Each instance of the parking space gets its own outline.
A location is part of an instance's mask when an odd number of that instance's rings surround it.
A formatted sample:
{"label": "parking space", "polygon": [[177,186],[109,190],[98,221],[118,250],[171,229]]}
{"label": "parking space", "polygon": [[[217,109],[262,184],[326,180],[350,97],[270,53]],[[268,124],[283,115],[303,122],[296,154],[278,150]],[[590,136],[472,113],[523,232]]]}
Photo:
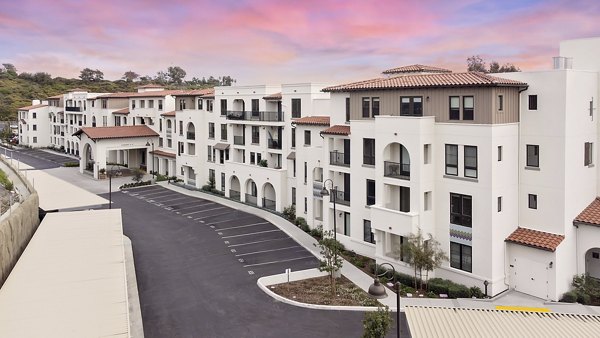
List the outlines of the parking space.
{"label": "parking space", "polygon": [[313,255],[273,224],[257,216],[240,211],[217,203],[189,196],[158,186],[154,186],[122,191],[127,195],[146,202],[173,214],[188,223],[212,230],[216,238],[230,251],[232,259],[236,260],[249,274],[257,277],[285,272],[288,267],[295,271],[317,267],[319,262]]}
{"label": "parking space", "polygon": [[78,160],[71,157],[60,155],[62,154],[36,149],[23,149],[13,150],[2,148],[8,157],[12,157],[37,169],[48,169],[62,166],[68,162],[78,162]]}

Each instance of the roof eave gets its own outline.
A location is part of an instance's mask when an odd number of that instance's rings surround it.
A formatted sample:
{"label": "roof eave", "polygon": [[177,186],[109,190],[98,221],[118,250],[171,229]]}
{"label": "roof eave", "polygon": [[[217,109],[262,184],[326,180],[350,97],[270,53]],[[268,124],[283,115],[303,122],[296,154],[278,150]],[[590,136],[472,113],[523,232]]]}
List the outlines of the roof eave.
{"label": "roof eave", "polygon": [[[511,240],[507,239],[505,239],[505,242],[516,244],[520,245],[537,249],[551,252],[555,252],[556,251],[556,247],[555,249],[552,249],[544,247],[537,246],[529,244]],[[562,241],[561,242],[562,244]],[[560,246],[560,243],[559,244]]]}

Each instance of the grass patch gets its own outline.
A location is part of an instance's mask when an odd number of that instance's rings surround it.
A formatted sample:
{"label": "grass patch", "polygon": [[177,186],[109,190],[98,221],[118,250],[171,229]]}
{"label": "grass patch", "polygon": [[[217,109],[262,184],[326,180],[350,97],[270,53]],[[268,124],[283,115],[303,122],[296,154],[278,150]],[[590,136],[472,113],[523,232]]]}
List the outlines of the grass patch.
{"label": "grass patch", "polygon": [[13,190],[14,186],[12,182],[4,171],[0,169],[0,183],[5,189],[9,191]]}

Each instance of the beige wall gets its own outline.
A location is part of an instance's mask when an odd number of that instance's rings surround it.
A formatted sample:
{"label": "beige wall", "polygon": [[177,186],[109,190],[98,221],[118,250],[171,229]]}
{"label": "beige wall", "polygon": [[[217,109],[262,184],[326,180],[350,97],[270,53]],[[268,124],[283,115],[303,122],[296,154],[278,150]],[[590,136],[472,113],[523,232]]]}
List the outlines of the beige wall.
{"label": "beige wall", "polygon": [[[109,98],[108,101],[108,109],[118,109],[127,108],[129,104],[129,99],[127,98]],[[96,103],[101,105],[101,102]]]}
{"label": "beige wall", "polygon": [[176,110],[180,110],[180,100],[184,100],[186,109],[196,109],[195,106],[195,97],[191,96],[181,96],[175,98],[175,108]]}
{"label": "beige wall", "polygon": [[[468,123],[475,124],[489,124],[519,122],[518,105],[519,95],[517,87],[475,87],[471,88],[447,88],[392,90],[350,92],[350,112],[352,120],[362,120],[362,97],[380,97],[380,115],[387,115],[398,116],[400,112],[400,96],[423,96],[423,116],[435,116],[436,122]],[[475,109],[474,114],[474,120],[470,121],[458,120],[449,120],[449,96],[473,96]],[[504,95],[504,112],[498,112],[496,108],[498,94]],[[461,99],[461,119],[462,117],[462,97]]]}

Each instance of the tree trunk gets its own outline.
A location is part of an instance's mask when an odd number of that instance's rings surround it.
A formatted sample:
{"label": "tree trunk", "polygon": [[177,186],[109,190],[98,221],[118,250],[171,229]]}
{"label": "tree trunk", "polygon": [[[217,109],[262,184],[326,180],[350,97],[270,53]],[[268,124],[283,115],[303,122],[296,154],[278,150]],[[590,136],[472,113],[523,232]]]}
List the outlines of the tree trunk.
{"label": "tree trunk", "polygon": [[417,283],[417,267],[415,264],[414,269],[414,284],[416,290],[418,288]]}

